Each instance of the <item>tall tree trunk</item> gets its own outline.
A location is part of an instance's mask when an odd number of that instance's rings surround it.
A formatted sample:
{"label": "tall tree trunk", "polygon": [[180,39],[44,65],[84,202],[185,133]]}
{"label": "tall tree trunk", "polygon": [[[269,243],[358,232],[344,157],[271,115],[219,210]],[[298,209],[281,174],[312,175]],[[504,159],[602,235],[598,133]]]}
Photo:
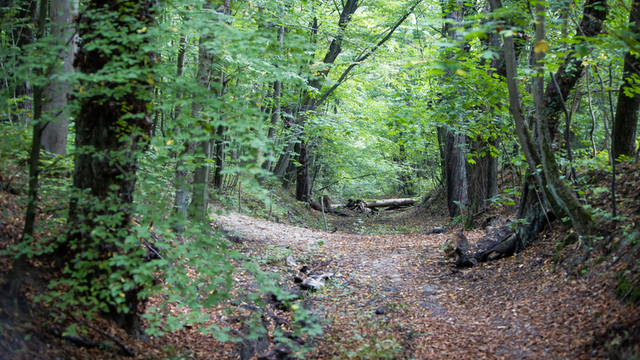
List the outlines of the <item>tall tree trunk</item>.
{"label": "tall tree trunk", "polygon": [[[573,225],[577,232],[582,235],[589,235],[592,231],[593,224],[590,213],[584,209],[576,197],[566,183],[560,179],[560,169],[555,159],[555,155],[552,146],[553,138],[551,132],[551,127],[547,117],[544,89],[544,68],[542,64],[545,55],[546,49],[539,47],[544,50],[537,51],[535,57],[536,61],[534,69],[537,68],[538,75],[534,77],[533,84],[533,95],[536,114],[538,135],[542,156],[542,166],[544,175],[547,179],[550,192],[557,202],[566,212],[570,217]],[[546,43],[545,36],[545,5],[537,2],[536,7],[537,18],[536,27],[536,44]]]}
{"label": "tall tree trunk", "polygon": [[[513,35],[504,35],[504,47],[506,78],[509,94],[509,109],[514,119],[515,131],[528,164],[529,170],[542,195],[542,199],[535,189],[530,189],[531,182],[528,177],[525,181],[518,218],[526,218],[530,225],[519,227],[516,234],[518,239],[516,248],[518,252],[525,248],[544,224],[546,214],[541,200],[545,199],[558,217],[564,216],[563,211],[548,190],[546,178],[543,173],[537,171],[538,166],[542,162],[530,130],[525,120],[520,103],[520,94],[517,77],[516,48]],[[489,0],[493,11],[497,10],[502,8],[501,0]]]}
{"label": "tall tree trunk", "polygon": [[628,41],[633,50],[626,53],[624,58],[623,75],[623,83],[618,94],[618,100],[614,122],[614,131],[613,135],[614,149],[614,158],[618,159],[619,156],[623,155],[635,158],[636,152],[635,144],[638,118],[638,112],[640,105],[640,95],[637,89],[637,80],[640,75],[640,56],[637,55],[639,50],[636,45],[640,38],[640,1],[634,0],[631,5],[629,20],[630,25],[629,29],[632,34],[633,40]]}
{"label": "tall tree trunk", "polygon": [[[71,262],[68,267],[81,272],[73,278],[77,283],[75,290],[80,303],[91,304],[98,299],[109,308],[105,315],[130,334],[139,328],[140,292],[132,273],[135,262],[118,262],[113,255],[134,253],[140,247],[131,245],[129,238],[133,212],[133,197],[138,169],[137,154],[146,147],[151,133],[151,122],[147,111],[153,94],[148,81],[154,73],[150,70],[154,62],[147,60],[151,53],[144,52],[149,39],[145,30],[153,26],[154,5],[150,1],[126,2],[111,0],[96,0],[87,4],[84,17],[79,18],[80,36],[83,40],[73,64],[85,77],[81,84],[84,91],[78,94],[80,110],[76,120],[76,145],[78,150],[73,177],[73,188],[77,191],[71,200],[68,221],[69,232],[66,242],[56,251],[61,260]],[[141,59],[129,66],[136,76],[135,80],[115,72],[109,85],[101,85],[91,80],[90,75],[100,71],[113,71],[112,62],[120,63],[132,59]],[[104,24],[110,24],[114,32],[104,33]],[[117,281],[113,282],[113,273],[123,274]],[[132,286],[124,288],[120,279]],[[131,256],[139,259],[139,254]]]}
{"label": "tall tree trunk", "polygon": [[[270,143],[274,143],[281,117],[282,105],[282,83],[280,80],[276,80],[273,87],[274,92],[273,97],[275,101],[275,105],[271,115],[270,124],[267,136]],[[266,171],[271,171],[273,154],[272,148],[269,145],[266,156],[266,159],[262,165],[262,169]],[[284,47],[284,26],[281,25],[278,29],[278,42],[281,50]],[[265,182],[267,177],[263,177],[260,181],[263,185]],[[282,7],[279,12],[282,14]]]}
{"label": "tall tree trunk", "polygon": [[[215,135],[211,133],[210,127],[208,127],[209,137],[202,140],[196,145],[198,160],[196,168],[194,172],[193,195],[190,207],[190,212],[196,219],[202,221],[207,217],[210,170],[209,154],[211,153],[211,143],[210,139]],[[212,68],[215,60],[219,57],[213,53],[210,48],[210,44],[214,38],[213,34],[209,33],[200,39],[200,50],[199,54],[200,58],[198,70],[198,84],[211,90],[212,76]],[[216,7],[216,13],[229,15],[231,11],[231,0],[225,0]],[[194,102],[192,112],[193,118],[198,118],[203,108],[201,104]],[[219,70],[217,81],[224,82],[224,74],[222,70]],[[209,0],[204,4],[203,9],[211,9],[212,0]],[[217,97],[221,98],[225,87],[221,87]]]}
{"label": "tall tree trunk", "polygon": [[[30,244],[34,237],[38,195],[38,186],[40,149],[40,145],[42,130],[45,125],[42,121],[42,102],[43,90],[41,86],[34,87],[33,115],[33,133],[29,171],[29,179],[28,202],[25,218],[25,224],[20,242],[24,244]],[[16,308],[20,288],[24,275],[27,255],[23,253],[17,257],[12,265],[8,285],[8,293],[9,299],[12,299]],[[41,40],[44,36],[46,23],[46,0],[41,0],[40,9],[37,38]]]}
{"label": "tall tree trunk", "polygon": [[[205,219],[208,203],[208,177],[209,167],[208,158],[209,150],[208,146],[209,142],[209,138],[205,138],[197,142],[194,147],[194,153],[197,158],[194,172],[193,189],[191,202],[189,206],[189,214],[199,220]],[[215,56],[207,46],[213,39],[213,35],[209,34],[200,38],[199,43],[199,60],[197,78],[197,82],[200,87],[210,90],[211,86],[212,69]],[[200,102],[194,101],[192,105],[191,115],[196,119],[200,116],[203,106]],[[211,9],[210,4],[206,1],[202,9]],[[200,128],[205,131],[205,126],[201,124]]]}
{"label": "tall tree trunk", "polygon": [[[184,226],[182,220],[186,220],[189,201],[189,193],[187,159],[193,156],[195,149],[195,144],[189,140],[178,140],[183,142],[184,147],[177,156],[174,177],[174,186],[176,187],[175,200],[175,210],[182,218],[174,225],[174,229],[178,234],[182,233]],[[184,35],[180,37],[177,64],[176,77],[181,78],[184,73],[184,64],[187,42],[187,37]],[[182,104],[178,104],[175,109],[175,119],[178,120],[182,117]],[[180,89],[176,95],[179,102],[183,99],[184,93]]]}
{"label": "tall tree trunk", "polygon": [[[447,202],[450,216],[455,217],[461,213],[461,206],[466,206],[468,198],[467,186],[466,161],[465,155],[467,150],[466,135],[460,133],[456,130],[450,129],[446,131],[445,140],[445,165],[447,192]],[[462,40],[462,35],[458,28],[462,25],[465,6],[463,3],[457,0],[443,0],[441,3],[443,15],[445,22],[443,26],[443,34],[451,41],[458,42]],[[457,115],[457,123],[462,122],[462,115]],[[446,55],[451,58],[453,53]]]}
{"label": "tall tree trunk", "polygon": [[[50,82],[44,91],[46,101],[43,105],[43,111],[49,113],[54,117],[42,131],[41,144],[45,150],[55,154],[66,154],[66,150],[69,121],[69,112],[67,108],[67,99],[72,86],[66,81],[61,79],[55,74],[50,77]],[[66,74],[73,73],[73,58],[77,49],[75,31],[71,26],[72,18],[78,14],[78,0],[50,0],[51,33],[58,41],[59,45],[66,45],[66,50],[61,53],[60,57],[63,61],[62,72]]]}

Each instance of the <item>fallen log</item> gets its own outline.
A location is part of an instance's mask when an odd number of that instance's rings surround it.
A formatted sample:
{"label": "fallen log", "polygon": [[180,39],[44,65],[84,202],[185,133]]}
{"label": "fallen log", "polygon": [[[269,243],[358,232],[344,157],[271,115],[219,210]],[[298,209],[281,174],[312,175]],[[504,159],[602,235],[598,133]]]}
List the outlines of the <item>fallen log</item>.
{"label": "fallen log", "polygon": [[414,204],[417,200],[410,198],[403,199],[392,199],[376,201],[368,202],[365,203],[365,206],[372,209],[374,208],[387,207],[394,207],[394,208],[402,206],[409,206]]}

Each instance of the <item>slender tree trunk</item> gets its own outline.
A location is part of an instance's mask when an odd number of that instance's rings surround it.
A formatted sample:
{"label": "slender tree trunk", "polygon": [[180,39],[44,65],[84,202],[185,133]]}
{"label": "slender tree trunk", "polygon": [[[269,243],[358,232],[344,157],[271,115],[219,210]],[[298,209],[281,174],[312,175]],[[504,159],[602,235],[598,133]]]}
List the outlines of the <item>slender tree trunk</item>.
{"label": "slender tree trunk", "polygon": [[588,68],[586,72],[585,71],[586,86],[588,101],[589,110],[592,120],[591,124],[591,128],[589,134],[592,150],[592,157],[595,157],[597,152],[596,146],[594,138],[594,134],[597,122],[596,119],[592,104],[592,100],[590,87],[589,70]]}
{"label": "slender tree trunk", "polygon": [[441,185],[445,185],[447,180],[446,179],[447,174],[446,167],[446,150],[445,152],[446,144],[446,132],[447,132],[445,127],[439,126],[436,131],[437,131],[438,146],[439,150],[440,159],[441,181]]}
{"label": "slender tree trunk", "polygon": [[[193,187],[193,194],[189,208],[189,214],[199,220],[205,219],[208,203],[208,181],[209,164],[207,160],[209,151],[209,138],[199,140],[194,147],[197,158],[194,174]],[[199,44],[199,60],[197,78],[197,82],[200,87],[210,90],[211,86],[212,69],[215,56],[207,46],[213,39],[213,34],[208,35],[200,37]],[[200,102],[194,101],[192,105],[191,115],[196,119],[200,116],[203,106]],[[202,9],[211,9],[210,4],[206,1]],[[203,131],[205,127],[201,125]]]}
{"label": "slender tree trunk", "polygon": [[[601,98],[600,103],[601,107],[601,111],[603,115],[604,139],[603,145],[601,150],[605,148],[608,153],[611,159],[611,149],[609,145],[610,138],[609,125],[609,117],[610,111],[607,107],[607,99],[605,90],[604,81],[602,77],[599,72],[598,67],[594,65],[593,67],[595,73],[598,77],[600,86],[600,94]],[[611,114],[612,118],[615,114]]]}
{"label": "slender tree trunk", "polygon": [[[39,7],[40,1],[36,0],[15,0],[20,3],[20,8],[17,15],[17,19],[18,26],[13,27],[13,45],[21,49],[34,42],[36,36],[33,30],[37,28]],[[27,126],[30,119],[28,115],[33,108],[32,97],[33,93],[33,89],[31,84],[20,78],[17,77],[14,90],[14,98],[19,100],[17,104],[18,113],[13,116],[12,120]]]}
{"label": "slender tree trunk", "polygon": [[[275,107],[271,116],[271,119],[267,137],[270,143],[275,142],[275,138],[281,117],[282,105],[282,83],[280,80],[276,80],[273,87],[274,92],[273,96],[275,101]],[[270,146],[268,148],[266,159],[262,165],[262,168],[267,172],[271,170],[273,161],[272,159],[274,155]],[[278,42],[281,49],[284,47],[284,26],[280,26],[278,29]],[[266,177],[263,177],[260,181],[262,185],[266,181]],[[281,9],[281,15],[282,13],[282,7]]]}
{"label": "slender tree trunk", "polygon": [[[616,112],[614,120],[614,131],[613,135],[614,149],[614,157],[616,160],[622,155],[635,158],[636,152],[635,144],[638,119],[638,110],[640,106],[640,95],[637,90],[633,89],[637,87],[637,79],[640,74],[640,56],[637,55],[637,50],[633,53],[630,51],[625,54],[623,70],[623,83],[618,94],[618,100]],[[630,25],[629,31],[633,34],[634,45],[640,38],[640,1],[636,0],[632,2],[629,19]]]}
{"label": "slender tree trunk", "polygon": [[[536,113],[538,137],[540,142],[542,157],[542,166],[544,175],[547,179],[550,192],[557,202],[566,212],[571,218],[572,223],[577,232],[582,235],[589,235],[592,231],[593,224],[590,213],[584,209],[567,184],[559,178],[560,171],[558,166],[552,146],[553,139],[549,122],[547,118],[547,111],[545,101],[543,67],[542,62],[545,56],[545,50],[536,52],[535,57],[536,60],[534,69],[537,69],[538,75],[534,77],[533,84],[533,96]],[[537,20],[536,25],[536,45],[545,42],[545,5],[537,2],[536,7]]]}
{"label": "slender tree trunk", "polygon": [[[196,147],[196,153],[199,159],[194,173],[193,194],[192,200],[190,206],[190,212],[198,220],[206,220],[208,205],[209,182],[210,170],[209,159],[211,140],[214,134],[209,133],[208,138],[201,140]],[[211,89],[212,77],[212,69],[214,62],[219,57],[213,53],[209,47],[210,42],[214,39],[214,35],[210,33],[200,39],[200,50],[199,54],[200,58],[198,72],[198,83],[202,86]],[[219,4],[215,11],[221,14],[230,14],[231,8],[231,0],[227,0]],[[192,113],[193,118],[198,118],[203,108],[201,104],[194,102]],[[217,79],[223,83],[224,74],[221,69]],[[205,4],[203,8],[210,9],[212,3],[208,0]],[[222,87],[217,97],[221,98],[224,89]]]}
{"label": "slender tree trunk", "polygon": [[217,129],[215,144],[215,161],[214,188],[221,190],[223,189],[223,172],[225,168],[226,152],[226,145],[225,136],[226,128],[220,125]]}
{"label": "slender tree trunk", "polygon": [[307,202],[311,199],[308,198],[309,190],[309,159],[307,145],[304,141],[300,145],[300,152],[299,161],[300,165],[297,169],[296,186],[296,200]]}
{"label": "slender tree trunk", "polygon": [[[541,193],[539,193],[534,189],[530,189],[532,182],[528,176],[524,185],[518,218],[526,218],[528,225],[518,228],[516,234],[518,238],[516,252],[522,251],[530,242],[534,235],[543,228],[546,215],[542,200],[546,199],[556,216],[560,217],[564,216],[563,210],[555,201],[548,189],[546,178],[543,173],[537,171],[538,166],[542,162],[535,143],[524,117],[520,103],[520,94],[517,76],[516,51],[513,35],[504,35],[504,44],[506,79],[509,92],[509,109],[514,119],[515,131],[528,164],[529,170]],[[502,8],[501,0],[489,0],[493,11],[497,10]]]}
{"label": "slender tree trunk", "polygon": [[[184,219],[186,219],[189,202],[188,170],[186,159],[192,157],[195,151],[194,143],[189,140],[182,140],[184,147],[177,158],[174,176],[174,186],[176,187],[175,200],[175,211]],[[177,63],[176,77],[181,78],[184,73],[184,63],[187,43],[187,38],[184,34],[180,39]],[[182,104],[178,104],[175,108],[175,119],[179,121],[182,115]],[[183,232],[184,226],[181,221],[177,221],[179,222],[174,226],[174,230],[179,234]],[[176,96],[179,102],[183,99],[183,91],[179,90]]]}
{"label": "slender tree trunk", "polygon": [[[577,32],[576,42],[572,47],[564,62],[555,74],[555,78],[561,90],[562,99],[567,101],[578,80],[582,75],[585,66],[581,57],[577,55],[577,47],[582,46],[585,40],[583,36],[594,37],[602,32],[603,24],[607,15],[607,5],[606,0],[586,0],[584,5],[583,16]],[[544,97],[545,103],[546,115],[548,119],[552,141],[555,141],[561,121],[562,105],[559,97],[555,95],[556,91],[551,81],[548,83]]]}
{"label": "slender tree trunk", "polygon": [[[32,242],[35,231],[35,221],[37,208],[39,165],[41,136],[43,127],[46,125],[41,122],[43,108],[42,103],[43,90],[41,86],[34,87],[33,114],[33,133],[29,171],[29,178],[28,203],[25,218],[25,223],[22,236],[19,242],[29,244]],[[27,254],[21,253],[15,260],[10,271],[8,286],[8,293],[9,299],[12,299],[16,308],[20,288],[24,276]],[[40,39],[44,38],[46,19],[46,0],[40,0],[40,8],[37,38]]]}
{"label": "slender tree trunk", "polygon": [[[45,150],[55,154],[66,154],[67,137],[69,122],[69,111],[67,108],[67,98],[70,92],[71,88],[70,84],[66,81],[59,78],[58,74],[53,74],[50,78],[50,82],[44,91],[46,101],[43,105],[43,112],[51,114],[54,117],[43,130],[41,141],[41,145]],[[66,44],[67,49],[59,55],[63,61],[62,72],[66,74],[73,73],[73,60],[77,48],[75,30],[71,26],[72,18],[78,14],[78,0],[51,0],[50,7],[51,33],[58,41],[60,45]]]}

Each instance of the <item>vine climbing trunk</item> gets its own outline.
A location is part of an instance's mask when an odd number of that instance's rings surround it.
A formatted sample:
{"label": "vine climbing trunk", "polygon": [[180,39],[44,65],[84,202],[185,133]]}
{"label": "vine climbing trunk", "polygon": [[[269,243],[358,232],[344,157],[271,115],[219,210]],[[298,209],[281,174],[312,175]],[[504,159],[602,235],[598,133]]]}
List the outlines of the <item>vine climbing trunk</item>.
{"label": "vine climbing trunk", "polygon": [[[77,152],[73,178],[74,195],[71,199],[68,222],[69,232],[65,242],[56,251],[58,259],[69,263],[68,268],[76,274],[70,278],[77,282],[72,288],[78,301],[89,306],[96,304],[109,304],[104,308],[97,309],[129,333],[135,333],[139,326],[140,304],[145,301],[139,298],[140,287],[133,275],[137,263],[132,259],[140,259],[138,242],[132,235],[133,195],[137,178],[138,155],[148,144],[152,125],[148,113],[152,96],[153,68],[155,61],[146,44],[150,41],[148,31],[154,24],[155,3],[151,1],[127,2],[112,0],[98,0],[88,3],[83,16],[79,18],[79,36],[84,39],[75,58],[74,66],[83,74],[80,83],[83,91],[76,94],[79,100],[80,110],[75,121],[75,132]],[[110,82],[101,84],[93,80],[97,73],[108,74]],[[122,73],[121,63],[130,64],[126,73]],[[113,282],[113,273],[119,274],[117,282]],[[130,256],[128,261],[123,261],[123,257]]]}

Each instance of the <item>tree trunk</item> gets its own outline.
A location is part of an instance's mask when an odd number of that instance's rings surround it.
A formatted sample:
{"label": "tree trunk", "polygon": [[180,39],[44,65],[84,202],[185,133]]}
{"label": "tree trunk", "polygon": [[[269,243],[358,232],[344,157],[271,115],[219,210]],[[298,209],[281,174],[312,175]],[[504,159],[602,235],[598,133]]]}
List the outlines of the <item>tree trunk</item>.
{"label": "tree trunk", "polygon": [[[29,180],[28,201],[23,232],[20,243],[29,244],[32,242],[35,230],[35,222],[38,198],[38,182],[39,172],[40,146],[42,130],[45,125],[42,121],[42,102],[43,88],[39,86],[34,88],[33,115],[33,133],[29,171]],[[17,309],[17,303],[20,287],[24,276],[27,254],[22,253],[17,257],[12,265],[8,285],[8,298],[13,300],[15,309]],[[38,24],[38,39],[43,39],[46,20],[46,0],[41,0],[40,7],[40,14]]]}
{"label": "tree trunk", "polygon": [[[473,154],[479,154],[471,159],[474,163],[466,161],[467,188],[468,200],[468,208],[469,214],[465,228],[469,229],[472,227],[475,215],[484,212],[488,204],[486,201],[496,195],[497,191],[497,159],[490,155],[490,151],[486,148],[489,145],[497,146],[497,139],[486,141],[480,139],[476,140],[468,137],[467,141],[469,145],[469,152]],[[484,156],[478,155],[484,152]]]}
{"label": "tree trunk", "polygon": [[[209,150],[208,145],[210,140],[206,138],[199,141],[194,147],[196,156],[193,185],[192,198],[189,207],[189,214],[199,220],[203,220],[206,214],[208,202],[208,179],[209,165],[208,158]],[[212,71],[215,55],[207,48],[209,43],[213,41],[213,34],[200,37],[199,44],[199,60],[197,78],[197,82],[200,87],[210,90]],[[193,101],[191,113],[196,120],[203,109],[203,105],[197,101]],[[206,1],[202,9],[210,9],[210,4]],[[200,125],[201,130],[205,131],[203,125]]]}
{"label": "tree trunk", "polygon": [[[273,87],[274,91],[273,97],[275,101],[275,105],[273,111],[267,136],[269,142],[273,143],[277,132],[277,128],[280,122],[282,107],[282,83],[280,80],[276,80]],[[271,170],[273,159],[273,151],[271,147],[269,147],[266,155],[266,159],[262,165],[262,168],[267,172]],[[280,26],[278,29],[278,42],[281,49],[284,45],[284,26]],[[266,181],[266,177],[263,177],[260,181],[262,185]]]}
{"label": "tree trunk", "polygon": [[[16,0],[20,3],[16,21],[18,25],[13,27],[13,32],[12,36],[14,43],[18,48],[22,49],[26,46],[34,42],[35,38],[35,34],[33,30],[37,28],[39,5],[39,0]],[[16,105],[18,111],[12,117],[12,121],[21,123],[26,127],[29,123],[30,118],[28,116],[33,108],[32,100],[33,90],[30,84],[25,80],[15,76],[14,98],[18,101]]]}
{"label": "tree trunk", "polygon": [[[562,99],[566,102],[575,86],[577,81],[581,77],[585,66],[582,57],[578,55],[577,47],[584,46],[585,36],[590,37],[594,37],[598,35],[602,32],[603,24],[607,15],[607,7],[606,0],[586,0],[584,7],[582,19],[576,34],[575,41],[570,52],[567,54],[566,59],[555,74],[555,78],[561,90]],[[561,121],[562,106],[552,82],[548,83],[544,97],[546,113],[549,123],[549,127],[552,142],[554,142],[558,133],[558,128]]]}
{"label": "tree trunk", "polygon": [[[211,143],[210,139],[215,136],[211,132],[210,127],[207,126],[208,137],[200,141],[196,147],[199,159],[194,173],[193,195],[189,211],[198,221],[203,221],[207,217],[209,187],[210,167],[209,157],[211,152]],[[210,45],[214,38],[214,34],[209,33],[205,36],[200,38],[199,64],[197,77],[199,85],[210,91],[213,79],[212,68],[215,60],[218,60],[218,56],[212,52]],[[231,10],[231,0],[226,0],[218,5],[216,12],[220,14],[230,14]],[[194,102],[192,112],[193,118],[198,118],[200,113],[203,109],[202,105],[198,102]],[[216,81],[224,82],[224,72],[220,70]],[[211,9],[212,2],[206,1],[202,9]],[[217,95],[220,99],[223,96],[224,88],[222,85]],[[224,161],[224,158],[218,158],[218,160]],[[205,126],[201,127],[204,131]]]}
{"label": "tree trunk", "polygon": [[414,204],[416,200],[411,198],[407,198],[405,199],[392,199],[369,202],[365,202],[365,206],[369,208],[391,207],[400,206],[407,206],[412,205]]}
{"label": "tree trunk", "polygon": [[[147,113],[152,94],[148,81],[153,75],[151,62],[145,60],[150,54],[143,52],[149,39],[142,30],[153,26],[154,21],[151,15],[155,9],[150,1],[124,2],[109,0],[98,0],[88,3],[85,16],[80,18],[80,37],[84,39],[75,58],[74,66],[86,77],[80,84],[85,92],[77,94],[81,108],[76,119],[76,145],[78,149],[73,178],[73,187],[76,191],[70,203],[67,240],[57,252],[61,259],[72,263],[68,268],[83,272],[72,277],[77,284],[71,291],[77,291],[78,301],[85,304],[106,303],[109,311],[104,315],[131,334],[139,327],[139,303],[144,301],[138,297],[140,289],[132,275],[135,265],[132,259],[140,256],[131,254],[127,263],[115,265],[114,254],[129,254],[139,248],[139,244],[132,247],[129,238],[133,208],[133,194],[137,177],[137,155],[146,146],[151,133],[151,122]],[[135,80],[114,72],[112,80],[107,86],[92,82],[89,75],[111,68],[110,62],[121,62],[131,58],[142,59],[128,66],[137,74]],[[104,23],[111,23],[115,33],[103,34]],[[127,289],[122,287],[120,279],[134,285]],[[115,283],[112,279],[112,273],[123,274]],[[124,93],[114,89],[127,89]]]}
{"label": "tree trunk", "polygon": [[[614,158],[617,159],[622,155],[635,158],[636,152],[635,146],[638,117],[638,110],[640,106],[640,95],[637,90],[637,79],[640,74],[640,56],[637,55],[637,47],[634,53],[630,51],[625,54],[623,70],[623,83],[618,94],[618,100],[614,123],[614,131],[613,135],[614,149]],[[630,25],[629,29],[632,34],[634,43],[640,39],[640,1],[634,0],[631,5],[630,15],[629,19]]]}
{"label": "tree trunk", "polygon": [[[542,72],[544,68],[542,62],[545,56],[545,51],[538,51],[535,56],[536,60],[534,69],[538,68],[538,76],[534,77],[533,84],[533,95],[537,121],[537,128],[542,156],[542,166],[544,175],[547,179],[549,190],[557,202],[565,211],[570,216],[573,226],[580,235],[589,235],[592,231],[593,224],[590,213],[584,209],[567,184],[559,177],[560,173],[559,167],[555,159],[555,155],[552,146],[553,137],[551,133],[552,127],[548,120],[547,115],[544,90],[544,77]],[[545,41],[545,6],[541,3],[536,3],[537,20],[536,25],[536,43],[540,43]]]}
{"label": "tree trunk", "polygon": [[[69,121],[69,112],[67,108],[67,97],[70,93],[71,87],[67,81],[59,79],[56,73],[50,77],[50,82],[44,91],[46,101],[43,105],[43,111],[49,113],[54,117],[43,130],[41,140],[41,145],[45,150],[55,154],[66,154],[67,137]],[[72,19],[78,12],[78,0],[51,0],[49,13],[51,21],[51,33],[58,41],[60,45],[66,44],[66,50],[61,53],[60,57],[63,61],[62,72],[66,74],[74,73],[73,58],[77,49],[75,31],[71,26]]]}
{"label": "tree trunk", "polygon": [[439,126],[436,131],[437,131],[438,146],[440,158],[441,181],[441,185],[445,185],[447,180],[446,161],[446,135],[447,131],[445,127]]}
{"label": "tree trunk", "polygon": [[296,175],[296,200],[306,202],[309,200],[308,198],[310,178],[309,177],[309,157],[308,153],[307,144],[303,141],[300,145],[300,149],[298,162],[299,164],[297,168]]}
{"label": "tree trunk", "polygon": [[[176,159],[176,164],[174,176],[174,186],[176,187],[175,200],[175,207],[176,213],[182,217],[174,227],[174,230],[179,234],[183,231],[184,227],[181,220],[185,220],[187,216],[187,212],[189,203],[189,193],[187,159],[193,156],[195,150],[193,141],[188,140],[182,140],[184,147]],[[187,38],[184,34],[180,39],[177,63],[176,77],[179,78],[183,76],[184,72],[184,63],[186,50]],[[182,117],[182,105],[178,104],[175,109],[175,119],[178,120]],[[179,102],[183,99],[183,92],[181,89],[176,95]]]}
{"label": "tree trunk", "polygon": [[456,134],[454,130],[448,130],[446,135],[445,158],[446,173],[447,195],[447,202],[450,216],[454,217],[461,214],[461,206],[466,206],[468,198],[467,187],[465,148],[466,144],[466,135],[462,134]]}
{"label": "tree trunk", "polygon": [[213,181],[215,189],[222,190],[223,188],[223,179],[224,177],[222,173],[225,167],[226,154],[225,150],[226,146],[225,135],[226,128],[220,125],[217,129],[215,144],[215,160],[216,160],[215,164],[214,181]]}
{"label": "tree trunk", "polygon": [[[544,213],[541,202],[545,198],[556,215],[560,217],[564,216],[563,210],[556,202],[548,190],[546,178],[543,173],[538,173],[537,168],[541,163],[540,156],[528,126],[525,121],[520,103],[520,95],[517,77],[516,50],[513,35],[504,35],[504,44],[506,79],[509,92],[509,109],[514,119],[515,131],[528,164],[529,170],[542,193],[542,200],[534,188],[530,190],[530,180],[525,181],[518,218],[527,217],[529,225],[519,228],[516,234],[518,236],[516,249],[521,250],[528,245],[534,235],[540,230],[537,226],[542,223]],[[500,0],[489,0],[493,11],[503,8]],[[530,215],[534,218],[529,219]]]}

